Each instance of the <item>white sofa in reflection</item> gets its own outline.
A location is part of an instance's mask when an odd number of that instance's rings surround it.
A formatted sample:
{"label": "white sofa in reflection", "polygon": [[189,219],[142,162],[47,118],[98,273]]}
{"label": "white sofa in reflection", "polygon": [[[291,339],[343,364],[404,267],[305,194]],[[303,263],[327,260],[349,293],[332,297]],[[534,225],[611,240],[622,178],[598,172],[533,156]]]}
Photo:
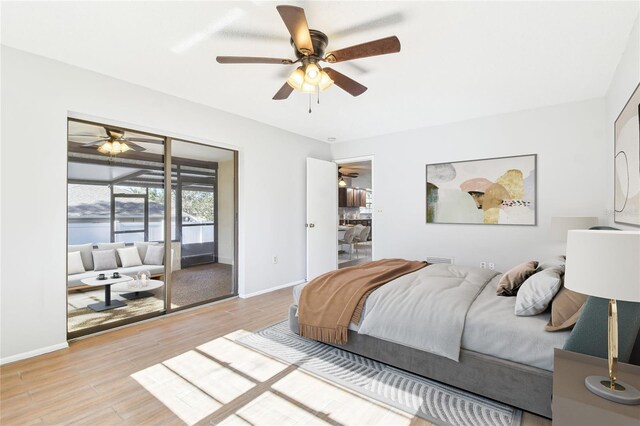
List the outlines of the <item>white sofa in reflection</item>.
{"label": "white sofa in reflection", "polygon": [[[68,245],[68,253],[79,252],[81,257],[85,272],[70,274],[67,277],[67,287],[71,288],[84,287],[82,280],[86,278],[96,277],[98,274],[103,273],[108,276],[112,275],[114,272],[118,272],[122,275],[134,276],[138,273],[144,271],[149,271],[152,277],[157,278],[164,275],[164,261],[160,264],[145,264],[144,261],[146,256],[147,246],[159,243],[147,242],[142,243],[126,244],[126,247],[136,247],[143,265],[123,267],[118,256],[116,258],[118,267],[116,269],[96,270],[94,268],[92,251],[116,248],[112,243],[108,243],[72,245]],[[172,264],[172,271],[180,270],[180,242],[173,242],[171,250]]]}

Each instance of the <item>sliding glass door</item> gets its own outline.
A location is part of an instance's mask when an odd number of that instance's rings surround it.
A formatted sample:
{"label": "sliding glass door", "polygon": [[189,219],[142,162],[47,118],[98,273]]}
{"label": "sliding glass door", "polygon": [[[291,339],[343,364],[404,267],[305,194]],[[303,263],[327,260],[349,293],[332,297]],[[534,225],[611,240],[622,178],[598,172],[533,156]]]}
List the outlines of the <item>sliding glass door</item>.
{"label": "sliding glass door", "polygon": [[172,219],[175,241],[172,248],[174,259],[170,279],[170,297],[171,309],[178,309],[208,302],[236,294],[235,272],[235,178],[236,152],[186,141],[172,139],[171,144],[171,162],[172,192],[175,203],[175,214]]}
{"label": "sliding glass door", "polygon": [[236,210],[236,179],[237,155],[234,151],[81,120],[68,119],[68,208],[67,283],[68,337],[73,338],[181,309],[236,295]]}

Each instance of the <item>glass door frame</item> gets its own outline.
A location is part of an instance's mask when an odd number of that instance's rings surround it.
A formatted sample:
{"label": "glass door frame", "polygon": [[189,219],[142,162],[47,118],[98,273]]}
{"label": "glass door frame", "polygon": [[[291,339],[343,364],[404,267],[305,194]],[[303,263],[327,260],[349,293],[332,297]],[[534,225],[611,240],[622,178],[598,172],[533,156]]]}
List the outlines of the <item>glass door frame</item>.
{"label": "glass door frame", "polygon": [[[218,149],[230,151],[234,154],[234,170],[233,183],[234,205],[233,217],[234,229],[234,243],[233,258],[232,285],[233,293],[228,295],[205,300],[187,305],[173,308],[171,304],[171,298],[172,290],[170,273],[165,275],[165,309],[166,313],[173,313],[229,298],[238,296],[238,243],[239,239],[238,226],[238,160],[239,152],[235,150],[192,141],[182,138],[177,138],[165,137],[165,184],[165,188],[169,188],[169,196],[165,196],[165,217],[170,219],[165,221],[165,235],[171,235],[172,227],[172,200],[171,191],[173,190],[172,183],[172,145],[174,140],[181,143],[188,143]],[[215,209],[214,228],[215,248],[216,246],[215,260],[218,261],[218,242],[217,240],[219,224],[217,214],[218,209],[216,205]],[[165,259],[171,259],[171,245],[165,244]],[[217,200],[219,176],[216,174],[215,204],[217,204]],[[178,218],[178,210],[176,213],[176,225],[178,220],[182,221],[182,217]],[[176,226],[176,236],[178,238],[178,228],[182,226]],[[176,201],[180,192],[176,191]],[[179,178],[175,184],[180,185]],[[168,271],[166,264],[164,272]],[[167,169],[170,173],[166,173]]]}
{"label": "glass door frame", "polygon": [[[103,127],[110,126],[130,132],[163,139],[164,173],[164,237],[165,259],[164,272],[165,283],[164,288],[164,309],[136,316],[118,321],[115,325],[107,324],[99,325],[72,332],[69,331],[69,294],[66,280],[68,275],[67,266],[65,270],[66,306],[66,319],[65,323],[67,339],[70,340],[117,328],[138,322],[225,299],[238,296],[238,265],[239,253],[238,246],[239,242],[238,221],[238,162],[239,150],[221,147],[180,138],[174,138],[164,135],[117,124],[110,124],[106,122],[89,120],[72,116],[66,116],[67,134],[66,181],[67,189],[65,194],[66,200],[66,215],[65,226],[66,234],[64,252],[68,253],[69,220],[68,187],[69,183],[68,172],[70,152],[68,138],[69,121],[71,121]],[[234,162],[233,191],[234,200],[233,223],[234,228],[233,235],[234,240],[232,282],[233,293],[231,294],[176,308],[171,308],[171,283],[172,261],[171,253],[172,233],[172,199],[171,195],[172,189],[172,164],[171,147],[173,139],[186,142],[229,151],[233,152]],[[114,203],[113,187],[111,189],[111,198],[110,239],[115,240],[114,225],[115,216],[113,215]],[[145,200],[145,214],[148,218],[148,195]],[[148,234],[148,221],[145,219],[145,241]],[[215,223],[215,237],[217,242],[217,217]],[[134,194],[138,197],[145,197],[145,194]]]}

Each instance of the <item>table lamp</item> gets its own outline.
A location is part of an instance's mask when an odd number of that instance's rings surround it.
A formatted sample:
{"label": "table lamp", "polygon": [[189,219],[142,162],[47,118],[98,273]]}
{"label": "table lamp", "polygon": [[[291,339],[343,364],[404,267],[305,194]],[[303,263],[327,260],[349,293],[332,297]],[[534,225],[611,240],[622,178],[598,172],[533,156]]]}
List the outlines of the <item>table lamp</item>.
{"label": "table lamp", "polygon": [[599,376],[590,376],[585,378],[585,386],[592,392],[599,396],[615,402],[632,405],[640,404],[640,391],[628,384],[617,380],[618,334],[617,309],[616,300],[635,302],[640,302],[640,232],[633,231],[568,230],[566,268],[564,282],[566,288],[586,295],[609,299],[608,316],[608,359],[609,377]]}
{"label": "table lamp", "polygon": [[554,241],[558,241],[567,242],[567,232],[570,230],[578,230],[582,229],[585,230],[598,225],[598,217],[551,217],[550,231],[551,237]]}

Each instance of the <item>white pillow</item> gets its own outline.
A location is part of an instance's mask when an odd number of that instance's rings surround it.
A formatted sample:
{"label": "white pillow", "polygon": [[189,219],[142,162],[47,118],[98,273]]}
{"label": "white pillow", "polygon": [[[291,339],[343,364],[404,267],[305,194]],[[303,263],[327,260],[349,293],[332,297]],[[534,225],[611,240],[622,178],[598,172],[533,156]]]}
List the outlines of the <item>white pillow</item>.
{"label": "white pillow", "polygon": [[145,259],[146,254],[148,246],[151,245],[156,245],[159,243],[155,242],[134,242],[134,246],[138,249],[140,259]]}
{"label": "white pillow", "polygon": [[118,248],[117,251],[121,261],[122,267],[127,267],[138,266],[143,265],[137,248],[135,247],[127,247],[125,248]]}
{"label": "white pillow", "polygon": [[163,265],[164,253],[164,245],[148,245],[146,255],[144,260],[144,264],[149,265]]}
{"label": "white pillow", "polygon": [[547,268],[534,274],[525,281],[520,288],[517,294],[515,308],[515,315],[520,316],[531,316],[539,314],[545,311],[562,285],[562,278],[564,271],[563,267],[557,266]]}
{"label": "white pillow", "polygon": [[69,275],[82,273],[86,272],[82,260],[81,252],[78,251],[68,253],[68,265],[67,274]]}

